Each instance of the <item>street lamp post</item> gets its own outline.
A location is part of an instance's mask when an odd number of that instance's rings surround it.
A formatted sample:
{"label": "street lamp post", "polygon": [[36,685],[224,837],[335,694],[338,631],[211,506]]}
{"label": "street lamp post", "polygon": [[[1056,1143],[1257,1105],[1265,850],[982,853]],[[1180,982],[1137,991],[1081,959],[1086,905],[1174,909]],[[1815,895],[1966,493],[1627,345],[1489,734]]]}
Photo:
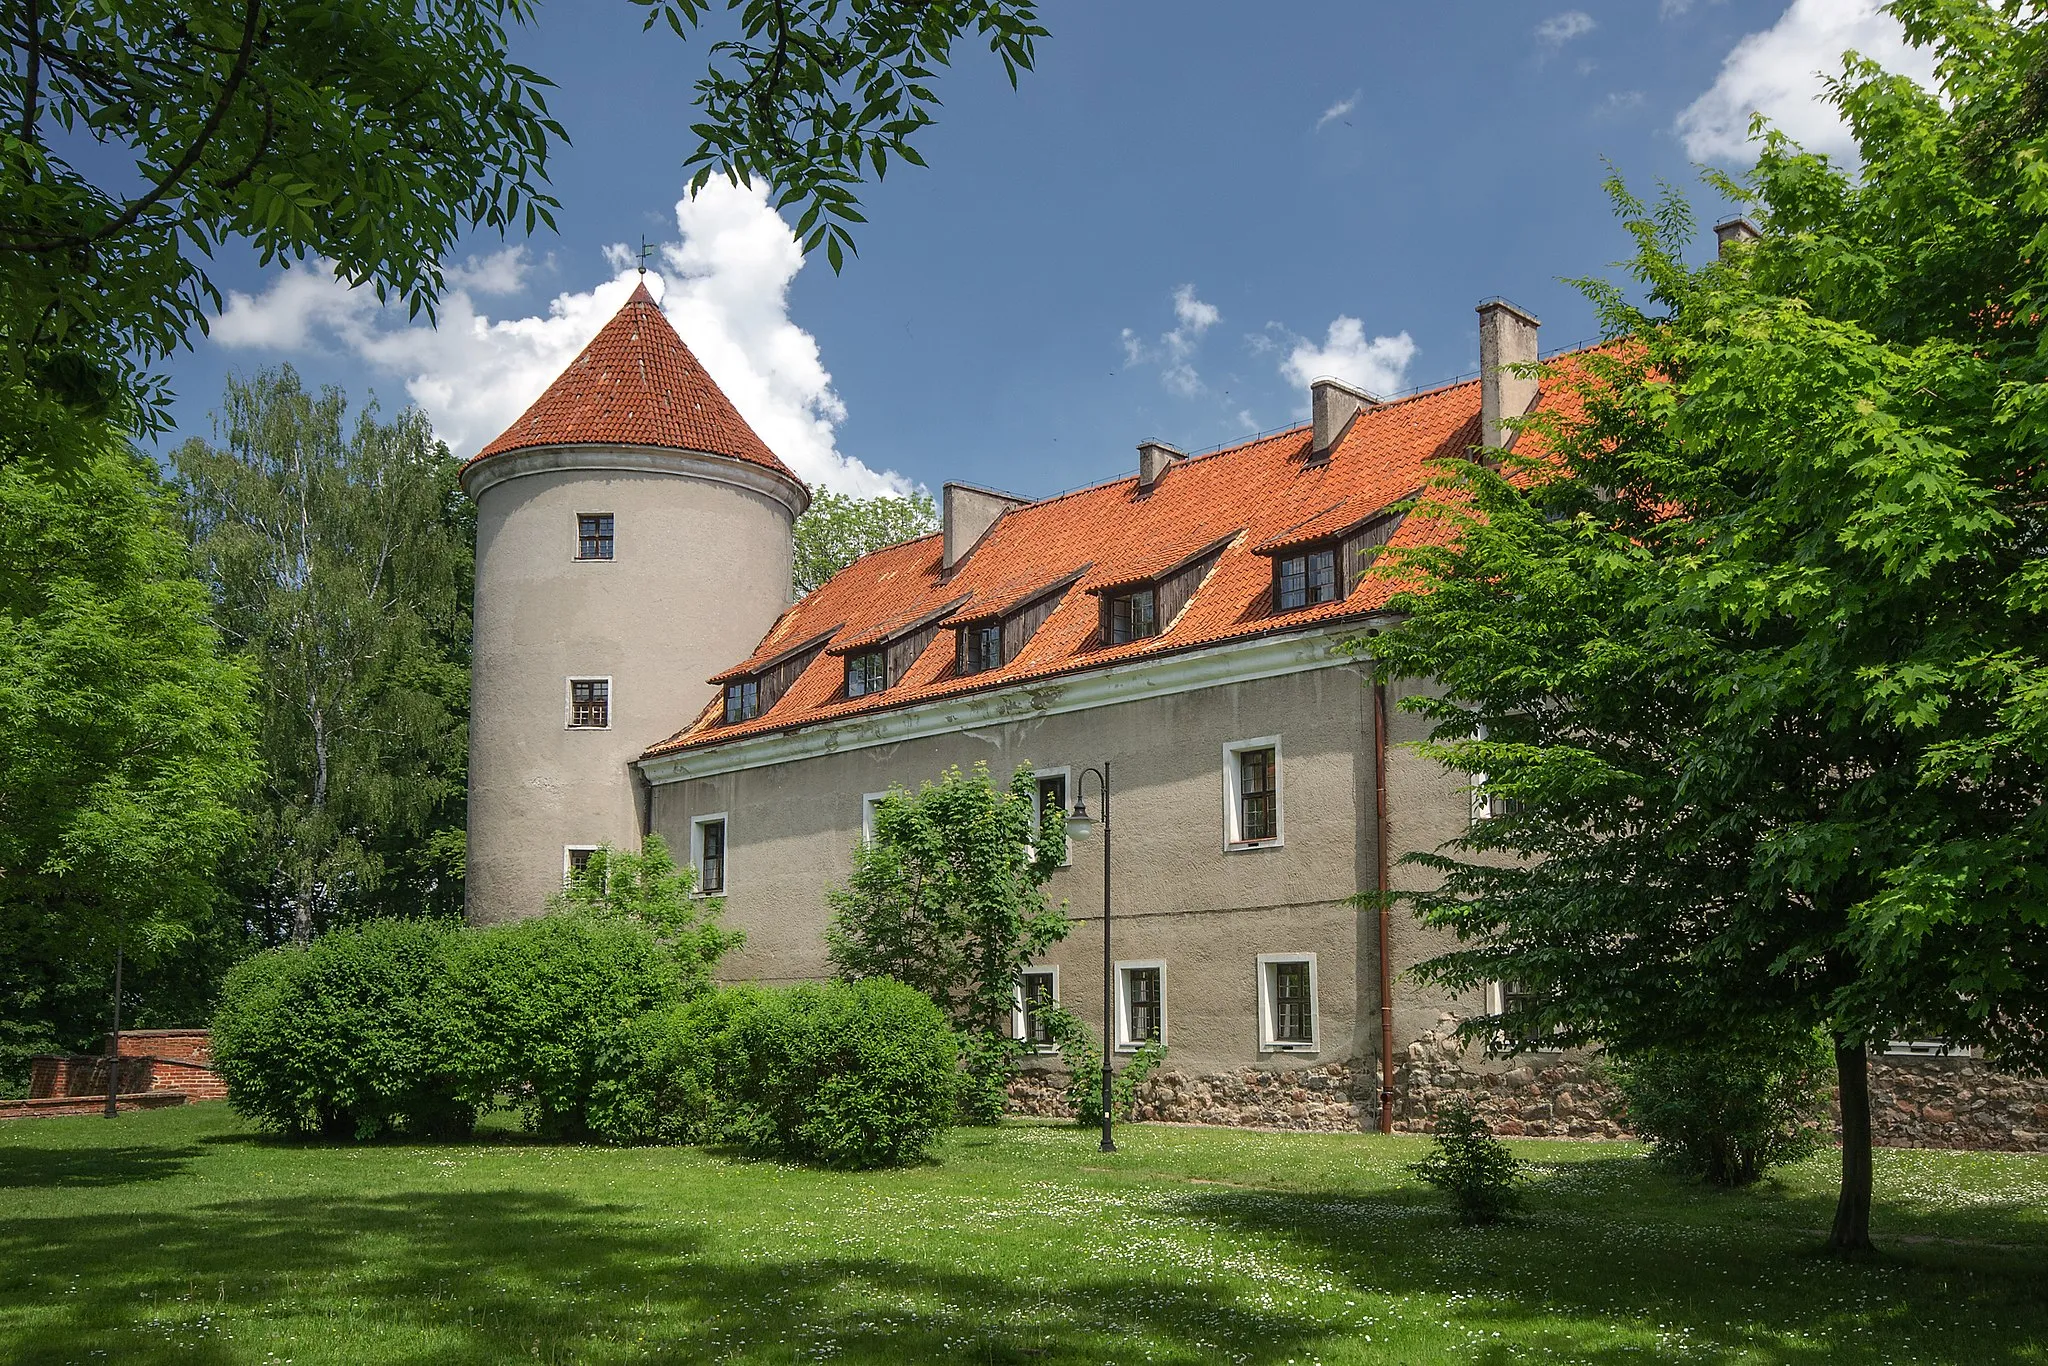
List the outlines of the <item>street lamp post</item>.
{"label": "street lamp post", "polygon": [[1102,933],[1103,1001],[1101,1101],[1102,1127],[1100,1150],[1105,1153],[1114,1153],[1112,1094],[1112,1050],[1114,1015],[1114,991],[1111,949],[1110,764],[1106,758],[1099,767],[1084,768],[1076,780],[1076,805],[1067,820],[1067,827],[1076,837],[1087,838],[1097,822],[1087,811],[1085,800],[1085,780],[1091,773],[1097,778],[1100,790],[1103,857],[1103,924]]}

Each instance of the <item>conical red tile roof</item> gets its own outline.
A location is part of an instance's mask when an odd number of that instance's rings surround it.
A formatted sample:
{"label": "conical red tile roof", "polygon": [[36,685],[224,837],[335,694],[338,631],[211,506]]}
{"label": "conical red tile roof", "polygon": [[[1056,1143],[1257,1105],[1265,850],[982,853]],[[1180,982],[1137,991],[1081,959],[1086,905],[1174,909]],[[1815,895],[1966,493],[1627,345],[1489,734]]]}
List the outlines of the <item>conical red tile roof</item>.
{"label": "conical red tile roof", "polygon": [[663,315],[643,281],[621,309],[524,414],[471,460],[471,464],[511,450],[545,446],[589,444],[655,446],[723,456],[764,467],[800,483],[743,419]]}

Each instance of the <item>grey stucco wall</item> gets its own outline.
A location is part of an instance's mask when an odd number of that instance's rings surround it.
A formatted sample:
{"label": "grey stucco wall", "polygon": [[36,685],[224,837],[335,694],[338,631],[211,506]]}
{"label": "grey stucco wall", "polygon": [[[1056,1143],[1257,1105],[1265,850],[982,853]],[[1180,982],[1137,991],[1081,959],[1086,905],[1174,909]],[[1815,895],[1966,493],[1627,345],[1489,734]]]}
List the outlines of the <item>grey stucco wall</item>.
{"label": "grey stucco wall", "polygon": [[[692,820],[721,813],[728,819],[727,919],[748,941],[722,968],[734,980],[790,981],[825,976],[826,889],[845,880],[862,826],[863,795],[936,777],[947,765],[986,761],[1000,780],[1027,761],[1039,770],[1070,768],[1070,801],[1082,767],[1110,760],[1112,773],[1113,958],[1166,962],[1166,1032],[1173,1067],[1194,1072],[1251,1065],[1288,1069],[1378,1056],[1377,918],[1346,903],[1374,882],[1377,853],[1372,698],[1360,668],[1336,662],[1306,671],[1068,712],[1045,712],[1057,689],[1018,694],[1019,713],[966,729],[661,784],[653,792],[653,826],[680,851],[690,849]],[[1392,854],[1455,834],[1470,816],[1462,779],[1400,747],[1422,735],[1422,722],[1398,710],[1399,691],[1393,689],[1388,774]],[[1072,841],[1071,863],[1048,887],[1077,923],[1073,934],[1042,960],[1058,966],[1061,1001],[1100,1027],[1102,846],[1099,838]],[[1268,735],[1279,738],[1283,838],[1277,847],[1224,848],[1225,746]],[[1312,953],[1316,956],[1318,1049],[1267,1053],[1258,1046],[1258,957],[1261,953]],[[1397,981],[1397,1046],[1456,1005]],[[1434,937],[1397,912],[1391,938],[1396,975],[1437,946]],[[1413,875],[1395,865],[1395,883]]]}
{"label": "grey stucco wall", "polygon": [[[773,476],[738,471],[749,487],[683,472],[695,468],[719,471],[706,457],[571,447],[549,466],[545,453],[513,452],[492,461],[524,461],[537,471],[475,486],[478,506],[469,800],[468,905],[473,924],[535,915],[561,883],[565,845],[638,845],[641,817],[635,757],[692,719],[715,692],[706,678],[750,654],[788,603],[794,487],[782,492]],[[602,731],[566,727],[570,677],[611,678],[611,725]],[[615,516],[616,552],[611,561],[577,561],[577,514],[606,512]],[[607,458],[654,468],[605,468]]]}

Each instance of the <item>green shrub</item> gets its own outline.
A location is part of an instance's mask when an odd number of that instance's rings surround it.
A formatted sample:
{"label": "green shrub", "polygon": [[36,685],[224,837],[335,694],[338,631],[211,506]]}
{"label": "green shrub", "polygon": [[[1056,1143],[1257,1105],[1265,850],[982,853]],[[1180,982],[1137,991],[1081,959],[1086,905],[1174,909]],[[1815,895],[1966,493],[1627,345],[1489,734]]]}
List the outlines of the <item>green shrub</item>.
{"label": "green shrub", "polygon": [[1521,1165],[1466,1104],[1450,1101],[1437,1111],[1433,1149],[1422,1162],[1410,1165],[1412,1173],[1451,1196],[1462,1223],[1485,1224],[1503,1220],[1518,1204],[1517,1182],[1521,1179]]}
{"label": "green shrub", "polygon": [[744,1034],[735,1026],[744,1015],[773,1007],[760,989],[737,986],[709,991],[685,1003],[648,1012],[628,1027],[612,1065],[603,1068],[591,1094],[590,1129],[593,1136],[614,1143],[711,1143],[743,1141],[734,1109],[750,1087],[751,1071]]}
{"label": "green shrub", "polygon": [[249,959],[228,973],[212,1027],[213,1057],[237,1112],[281,1133],[367,1140],[391,1131],[423,1136],[466,1133],[473,1124],[478,1106],[457,1065],[462,1017],[442,989],[445,952],[455,931],[431,921],[379,920],[325,934],[304,949],[277,949]]}
{"label": "green shrub", "polygon": [[749,1090],[740,1103],[759,1115],[748,1127],[757,1135],[765,1126],[782,1152],[834,1166],[867,1167],[911,1161],[921,1157],[952,1119],[957,1098],[958,1038],[938,1009],[923,993],[884,977],[852,983],[807,984],[773,996],[775,1008],[741,1013],[738,1021],[748,1060]]}
{"label": "green shrub", "polygon": [[[1099,1127],[1102,1122],[1101,1085],[1102,1053],[1091,1030],[1077,1017],[1058,1006],[1040,1006],[1039,1013],[1069,1072],[1064,1098],[1082,1127]],[[1167,1052],[1163,1044],[1155,1039],[1145,1041],[1113,1075],[1110,1094],[1116,1121],[1129,1123],[1135,1111],[1137,1089],[1160,1066]]]}
{"label": "green shrub", "polygon": [[578,1139],[591,1135],[591,1106],[600,1084],[615,1088],[640,1067],[629,1037],[636,1021],[648,1011],[677,1004],[684,996],[683,972],[653,929],[634,919],[563,912],[463,934],[449,946],[448,994],[467,1021],[458,1069],[468,1098],[481,1105],[495,1095],[510,1095],[521,1107],[527,1126],[548,1137]]}
{"label": "green shrub", "polygon": [[633,1062],[620,1069],[621,1081],[601,1086],[592,1106],[593,1132],[620,1142],[721,1142],[835,1166],[859,1168],[906,1162],[921,1157],[952,1118],[957,1098],[958,1039],[936,1007],[921,992],[879,977],[852,984],[809,984],[787,989],[724,988],[687,1004],[644,1015],[623,1036]]}
{"label": "green shrub", "polygon": [[1753,1183],[1770,1167],[1796,1162],[1816,1151],[1827,1139],[1832,1060],[1826,1044],[1817,1036],[1799,1035],[1705,1048],[1654,1048],[1614,1059],[1610,1069],[1623,1097],[1628,1123],[1637,1135],[1654,1143],[1656,1155],[1682,1170],[1718,1185],[1737,1186]]}

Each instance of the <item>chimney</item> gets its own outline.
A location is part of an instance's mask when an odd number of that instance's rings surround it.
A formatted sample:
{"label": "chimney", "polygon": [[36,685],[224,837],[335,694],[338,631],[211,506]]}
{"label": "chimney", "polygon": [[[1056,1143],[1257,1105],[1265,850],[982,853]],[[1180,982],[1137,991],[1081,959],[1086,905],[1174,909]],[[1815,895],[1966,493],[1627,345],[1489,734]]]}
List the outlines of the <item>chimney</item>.
{"label": "chimney", "polygon": [[1525,415],[1537,399],[1538,380],[1506,372],[1505,367],[1537,360],[1539,319],[1503,299],[1494,298],[1479,305],[1482,433],[1482,445],[1489,449],[1505,449],[1511,435],[1504,426],[1505,420]]}
{"label": "chimney", "polygon": [[1013,495],[957,483],[944,483],[942,493],[943,569],[950,570],[967,555],[1002,514],[1011,508],[1023,506],[1031,500]]}
{"label": "chimney", "polygon": [[1321,377],[1310,381],[1313,430],[1313,440],[1310,459],[1322,459],[1327,457],[1360,411],[1376,405],[1378,400],[1364,390],[1330,377]]}
{"label": "chimney", "polygon": [[1138,444],[1138,489],[1142,491],[1149,490],[1163,475],[1171,464],[1186,458],[1185,453],[1170,444],[1154,439],[1148,439]]}
{"label": "chimney", "polygon": [[1725,257],[1734,249],[1759,239],[1760,231],[1744,217],[1734,217],[1716,225],[1714,229],[1721,255]]}

